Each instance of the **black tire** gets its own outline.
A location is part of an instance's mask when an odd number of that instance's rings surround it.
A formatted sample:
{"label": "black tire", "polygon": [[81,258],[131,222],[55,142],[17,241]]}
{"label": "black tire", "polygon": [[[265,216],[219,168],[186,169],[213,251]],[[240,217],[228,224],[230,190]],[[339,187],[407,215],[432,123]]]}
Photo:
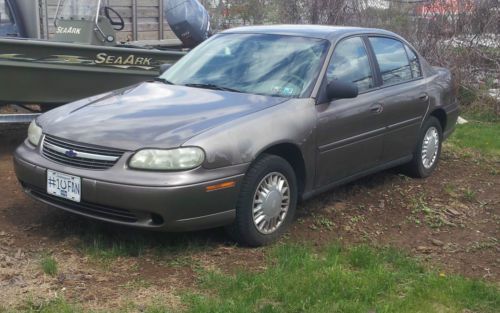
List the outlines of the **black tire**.
{"label": "black tire", "polygon": [[[284,159],[275,155],[264,154],[254,161],[247,172],[242,184],[236,208],[236,217],[234,223],[226,228],[230,236],[240,244],[251,246],[260,246],[269,244],[280,238],[290,225],[293,220],[297,203],[297,184],[295,172],[288,162]],[[279,173],[285,177],[288,183],[290,192],[289,197],[290,200],[288,210],[284,218],[279,227],[273,232],[269,234],[264,234],[258,230],[254,222],[253,213],[253,202],[256,191],[263,179],[269,174],[275,172]]]}
{"label": "black tire", "polygon": [[[413,158],[404,168],[405,172],[410,176],[416,178],[425,178],[431,175],[434,170],[437,167],[441,152],[443,138],[442,131],[442,127],[438,119],[431,115],[423,124],[419,134],[418,141],[413,154]],[[439,141],[437,154],[434,163],[429,167],[424,166],[422,158],[422,149],[424,142],[425,136],[428,130],[433,127],[437,130],[438,134]]]}

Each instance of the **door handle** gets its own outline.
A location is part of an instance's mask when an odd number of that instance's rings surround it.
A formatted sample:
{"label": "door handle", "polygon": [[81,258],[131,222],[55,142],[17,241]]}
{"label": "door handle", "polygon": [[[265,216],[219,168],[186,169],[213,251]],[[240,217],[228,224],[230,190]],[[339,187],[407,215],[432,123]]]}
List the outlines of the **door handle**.
{"label": "door handle", "polygon": [[419,100],[424,101],[428,101],[429,99],[429,98],[428,94],[425,93],[419,96]]}
{"label": "door handle", "polygon": [[373,105],[370,109],[370,111],[374,114],[378,114],[382,113],[384,108],[382,104],[376,103],[378,104]]}

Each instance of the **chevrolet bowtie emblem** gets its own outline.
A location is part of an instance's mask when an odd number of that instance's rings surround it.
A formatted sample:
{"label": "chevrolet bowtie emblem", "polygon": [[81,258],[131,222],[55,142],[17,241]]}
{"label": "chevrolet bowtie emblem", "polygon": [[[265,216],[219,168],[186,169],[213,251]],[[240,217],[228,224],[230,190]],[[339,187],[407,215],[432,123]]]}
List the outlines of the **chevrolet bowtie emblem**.
{"label": "chevrolet bowtie emblem", "polygon": [[67,150],[65,153],[66,156],[73,158],[77,156],[77,152],[76,152],[73,150]]}

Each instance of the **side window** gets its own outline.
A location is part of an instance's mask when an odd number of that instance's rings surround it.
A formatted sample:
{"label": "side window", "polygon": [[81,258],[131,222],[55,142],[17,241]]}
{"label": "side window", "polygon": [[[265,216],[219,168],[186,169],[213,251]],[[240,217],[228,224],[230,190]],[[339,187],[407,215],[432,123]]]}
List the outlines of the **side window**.
{"label": "side window", "polygon": [[417,56],[413,50],[406,45],[405,46],[405,47],[409,60],[411,70],[413,78],[417,78],[422,76],[421,69],[418,57]]}
{"label": "side window", "polygon": [[342,41],[337,45],[334,52],[327,71],[327,79],[328,83],[334,80],[338,80],[355,83],[358,86],[358,90],[361,92],[374,87],[374,80],[365,46],[363,40],[359,37],[354,37]]}
{"label": "side window", "polygon": [[12,21],[10,17],[10,13],[4,0],[0,0],[0,24],[12,24]]}
{"label": "side window", "polygon": [[369,39],[374,51],[376,58],[378,62],[382,78],[383,85],[389,85],[404,82],[412,79],[412,75],[407,55],[403,44],[398,40],[382,37],[371,37]]}

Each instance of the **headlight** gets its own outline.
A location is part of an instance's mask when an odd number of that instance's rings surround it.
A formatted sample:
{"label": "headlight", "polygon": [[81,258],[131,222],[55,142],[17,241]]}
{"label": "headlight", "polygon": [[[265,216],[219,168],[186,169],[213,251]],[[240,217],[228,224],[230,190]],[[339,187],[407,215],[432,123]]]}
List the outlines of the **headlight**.
{"label": "headlight", "polygon": [[193,147],[185,147],[187,148],[182,148],[167,150],[145,149],[139,151],[133,155],[128,164],[131,168],[151,170],[183,170],[192,169],[199,166],[203,163],[205,157],[204,152],[201,148]]}
{"label": "headlight", "polygon": [[42,135],[42,128],[37,125],[35,121],[32,121],[29,126],[28,131],[28,139],[30,143],[36,146],[38,146],[39,143]]}

